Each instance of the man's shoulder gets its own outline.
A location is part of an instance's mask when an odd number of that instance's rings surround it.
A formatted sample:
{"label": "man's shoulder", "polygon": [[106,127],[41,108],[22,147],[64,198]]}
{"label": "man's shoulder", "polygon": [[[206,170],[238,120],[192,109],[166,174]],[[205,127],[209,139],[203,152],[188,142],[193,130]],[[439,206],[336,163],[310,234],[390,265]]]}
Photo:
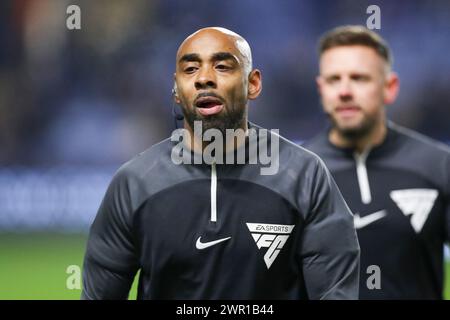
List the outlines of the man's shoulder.
{"label": "man's shoulder", "polygon": [[409,175],[417,175],[426,180],[430,183],[440,188],[446,192],[450,192],[449,176],[450,170],[450,148],[445,144],[413,130],[403,127],[393,123],[389,123],[389,129],[394,137],[393,142],[389,146],[389,156],[385,160],[385,165],[396,169],[409,171]]}
{"label": "man's shoulder", "polygon": [[131,177],[137,178],[141,177],[145,175],[149,172],[156,169],[161,163],[166,162],[170,159],[170,153],[172,144],[170,138],[167,138],[153,145],[152,146],[136,155],[128,161],[121,165],[116,174],[121,177]]}
{"label": "man's shoulder", "polygon": [[436,157],[450,157],[450,147],[447,145],[441,142],[423,134],[408,128],[399,125],[389,121],[388,128],[398,136],[401,147],[401,151],[406,152],[410,152],[414,154],[421,154],[431,158]]}
{"label": "man's shoulder", "polygon": [[312,165],[315,166],[319,165],[322,161],[320,157],[313,151],[303,145],[299,145],[284,137],[278,134],[280,143],[280,155],[282,160],[284,160],[287,166],[308,166]]}
{"label": "man's shoulder", "polygon": [[[316,162],[320,159],[315,153],[301,145],[297,144],[281,135],[278,130],[270,129],[266,129],[252,123],[251,126],[252,129],[261,130],[265,130],[269,132],[271,143],[278,140],[279,146],[279,151],[281,156],[288,156],[288,158],[294,157],[298,159],[302,159],[304,161],[309,161]],[[262,135],[259,133],[260,137]]]}
{"label": "man's shoulder", "polygon": [[302,143],[302,147],[306,148],[306,149],[315,153],[320,154],[325,152],[330,149],[330,145],[328,140],[327,131],[323,130],[311,138],[306,140]]}
{"label": "man's shoulder", "polygon": [[148,197],[167,186],[170,182],[164,172],[168,172],[167,168],[171,165],[170,157],[171,143],[170,138],[162,141],[152,146],[134,157],[119,167],[112,179],[109,188],[109,193],[114,197],[125,198],[129,199],[131,211],[136,210]]}

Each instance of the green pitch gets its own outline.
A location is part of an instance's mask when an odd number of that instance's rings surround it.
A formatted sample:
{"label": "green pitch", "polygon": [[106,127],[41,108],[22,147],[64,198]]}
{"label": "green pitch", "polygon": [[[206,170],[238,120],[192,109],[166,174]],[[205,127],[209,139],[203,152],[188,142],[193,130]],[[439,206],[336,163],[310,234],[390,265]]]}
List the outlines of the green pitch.
{"label": "green pitch", "polygon": [[[72,265],[82,267],[87,235],[47,234],[0,234],[0,299],[59,299],[63,300],[70,299],[79,299],[81,291],[80,289],[67,289],[67,281],[69,285],[76,286],[75,273],[67,273],[67,268]],[[446,299],[450,299],[450,277],[447,276],[445,289]],[[130,299],[136,299],[136,280],[130,294]],[[446,264],[446,274],[450,276],[450,263]]]}
{"label": "green pitch", "polygon": [[[72,265],[82,267],[87,235],[45,234],[0,234],[0,299],[54,299],[63,300],[80,298],[81,290],[76,288],[77,283],[71,276],[76,273],[67,273],[67,268]],[[136,281],[130,294],[130,299],[136,299]],[[67,279],[70,285],[75,288],[67,289]]]}

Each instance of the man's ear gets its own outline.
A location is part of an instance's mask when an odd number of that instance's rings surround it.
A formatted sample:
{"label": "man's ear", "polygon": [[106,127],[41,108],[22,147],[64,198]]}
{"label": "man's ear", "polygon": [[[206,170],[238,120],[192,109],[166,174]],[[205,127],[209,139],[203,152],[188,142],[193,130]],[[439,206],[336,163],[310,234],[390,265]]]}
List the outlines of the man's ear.
{"label": "man's ear", "polygon": [[316,76],[316,85],[317,91],[320,95],[322,91],[322,84],[323,80],[321,76]]}
{"label": "man's ear", "polygon": [[177,90],[177,86],[175,82],[172,90],[172,93],[173,99],[176,104],[180,104],[181,102],[180,98],[179,98]]}
{"label": "man's ear", "polygon": [[316,77],[316,86],[318,94],[321,96],[323,82],[323,78],[319,75],[317,76]]}
{"label": "man's ear", "polygon": [[174,72],[174,82],[172,90],[172,95],[173,99],[176,104],[180,104],[181,102],[181,101],[178,95],[178,91],[177,91],[178,89],[176,81],[176,75]]}
{"label": "man's ear", "polygon": [[394,72],[390,72],[390,73],[387,77],[384,89],[384,104],[387,105],[394,103],[398,95],[399,91],[400,84],[398,75]]}
{"label": "man's ear", "polygon": [[250,73],[248,77],[248,99],[252,100],[257,98],[260,94],[262,90],[262,77],[261,72],[257,69],[253,69]]}
{"label": "man's ear", "polygon": [[317,75],[315,80],[316,82],[316,86],[320,102],[325,113],[327,113],[325,106],[323,102],[323,97],[322,93],[324,89],[324,79],[321,75]]}

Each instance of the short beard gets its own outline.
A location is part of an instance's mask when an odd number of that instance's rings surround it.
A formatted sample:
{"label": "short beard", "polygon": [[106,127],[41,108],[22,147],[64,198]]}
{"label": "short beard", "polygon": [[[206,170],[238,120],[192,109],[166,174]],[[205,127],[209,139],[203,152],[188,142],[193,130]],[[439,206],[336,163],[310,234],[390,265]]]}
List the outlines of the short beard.
{"label": "short beard", "polygon": [[376,120],[366,117],[364,119],[360,125],[356,127],[350,128],[341,128],[331,115],[330,117],[333,130],[335,130],[345,139],[349,141],[356,141],[361,139],[367,136],[372,132],[376,125]]}
{"label": "short beard", "polygon": [[220,131],[225,138],[226,133],[226,129],[231,129],[235,130],[239,128],[243,128],[245,123],[246,107],[232,110],[227,113],[213,115],[204,117],[198,114],[194,111],[190,111],[183,107],[183,113],[186,120],[191,129],[194,130],[194,121],[201,121],[202,125],[202,132],[205,133],[209,129],[216,129]]}

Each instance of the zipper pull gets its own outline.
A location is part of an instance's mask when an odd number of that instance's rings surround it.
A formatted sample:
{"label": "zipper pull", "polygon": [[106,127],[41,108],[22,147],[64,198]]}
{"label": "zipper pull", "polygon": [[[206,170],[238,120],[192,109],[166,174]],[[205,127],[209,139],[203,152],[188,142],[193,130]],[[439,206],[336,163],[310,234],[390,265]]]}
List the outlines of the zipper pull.
{"label": "zipper pull", "polygon": [[372,200],[370,187],[367,170],[366,163],[367,158],[370,151],[369,147],[360,154],[355,153],[354,156],[356,163],[356,169],[359,187],[361,195],[361,199],[364,204],[369,204]]}

